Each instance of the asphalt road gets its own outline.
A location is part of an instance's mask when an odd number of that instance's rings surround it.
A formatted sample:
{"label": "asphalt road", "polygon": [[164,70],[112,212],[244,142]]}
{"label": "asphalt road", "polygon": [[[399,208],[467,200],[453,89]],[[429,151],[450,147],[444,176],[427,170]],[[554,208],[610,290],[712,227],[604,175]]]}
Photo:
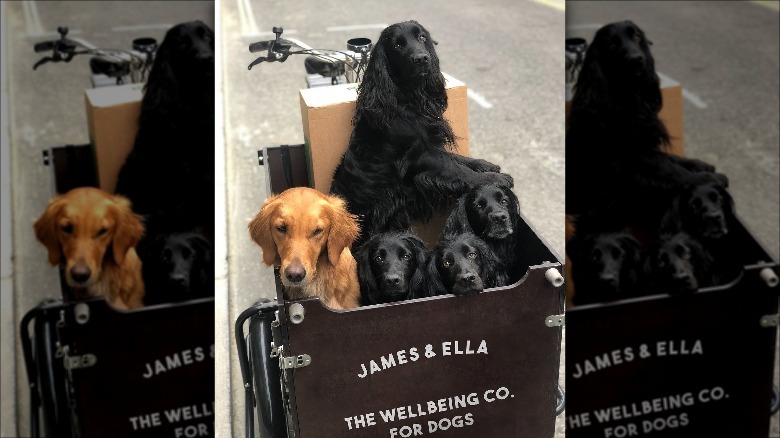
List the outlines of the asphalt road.
{"label": "asphalt road", "polygon": [[[292,57],[284,63],[262,64],[247,72],[246,66],[256,58],[246,50],[249,43],[270,38],[272,26],[284,26],[286,36],[300,40],[315,48],[345,49],[348,38],[365,37],[376,40],[382,28],[396,22],[414,19],[423,24],[439,44],[436,48],[443,71],[466,83],[469,89],[481,96],[490,108],[483,107],[475,99],[469,99],[469,128],[471,156],[486,159],[498,164],[515,178],[515,192],[520,199],[521,209],[538,232],[560,256],[564,251],[563,222],[564,173],[563,72],[564,62],[562,1],[505,0],[473,2],[463,0],[416,2],[412,1],[347,3],[333,0],[297,2],[294,8],[284,2],[252,1],[224,0],[222,6],[227,163],[230,321],[259,298],[275,296],[271,269],[261,265],[260,250],[248,238],[246,227],[266,197],[263,169],[257,165],[256,150],[265,146],[303,143],[298,89],[305,87],[304,59]],[[237,437],[243,428],[243,413],[240,408],[243,395],[237,363],[231,365],[232,378],[218,374],[218,391],[231,384],[233,403],[232,423]],[[558,424],[558,436],[562,436],[562,424]],[[217,429],[226,436],[227,430]]]}
{"label": "asphalt road", "polygon": [[[171,2],[6,2],[6,61],[8,66],[10,151],[12,174],[12,218],[14,277],[14,326],[4,324],[3,333],[9,328],[17,344],[7,349],[4,343],[2,365],[4,374],[11,371],[15,353],[21,351],[18,345],[19,336],[14,331],[24,313],[46,298],[60,297],[60,288],[56,270],[47,263],[46,250],[35,240],[32,225],[54,194],[51,169],[42,165],[41,151],[50,147],[89,142],[84,96],[84,90],[91,87],[88,56],[78,57],[69,63],[46,64],[33,71],[32,66],[42,55],[33,52],[34,43],[57,38],[56,27],[64,25],[70,28],[69,37],[79,38],[100,48],[130,49],[132,39],[147,36],[162,41],[166,30],[176,23],[199,19],[214,27],[214,2],[192,1]],[[28,392],[23,362],[20,353],[16,361],[18,431],[14,428],[13,393],[3,388],[3,436],[28,436]]]}
{"label": "asphalt road", "polygon": [[[730,178],[729,190],[735,201],[737,213],[754,235],[777,260],[780,253],[780,138],[777,133],[780,128],[780,7],[777,1],[768,6],[752,2],[579,2],[567,2],[566,19],[566,37],[583,37],[590,41],[598,28],[607,23],[629,19],[641,27],[653,43],[652,50],[658,71],[680,83],[684,90],[684,115],[686,155],[710,162]],[[780,437],[779,415],[772,416],[770,437]],[[775,387],[780,386],[780,377],[776,366]],[[776,352],[775,364],[780,363]]]}

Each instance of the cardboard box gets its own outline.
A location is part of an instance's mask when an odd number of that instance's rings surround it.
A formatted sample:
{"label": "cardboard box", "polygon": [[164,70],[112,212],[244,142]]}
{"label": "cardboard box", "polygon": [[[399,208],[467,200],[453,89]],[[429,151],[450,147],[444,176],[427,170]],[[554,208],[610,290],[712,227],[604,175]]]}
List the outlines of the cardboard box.
{"label": "cardboard box", "polygon": [[[659,114],[659,118],[663,121],[670,135],[671,141],[670,153],[680,156],[684,156],[684,130],[682,88],[680,84],[664,76],[661,76],[661,89],[663,102],[663,106]],[[572,92],[570,84],[566,84],[566,96],[565,111],[567,124],[571,104]]]}
{"label": "cardboard box", "polygon": [[85,91],[85,97],[90,139],[94,151],[98,173],[98,179],[100,188],[110,193],[114,192],[119,172],[133,146],[138,128],[138,119],[140,114],[141,100],[143,93],[143,84],[127,84],[118,86],[89,89]]}
{"label": "cardboard box", "polygon": [[[352,130],[352,123],[357,95],[357,84],[343,84],[334,86],[308,89],[301,89],[300,94],[301,110],[309,176],[313,188],[325,193],[329,191],[333,174],[347,148]],[[450,123],[458,140],[454,151],[465,156],[469,156],[468,117],[466,84],[445,74],[448,99],[448,108],[444,116]]]}

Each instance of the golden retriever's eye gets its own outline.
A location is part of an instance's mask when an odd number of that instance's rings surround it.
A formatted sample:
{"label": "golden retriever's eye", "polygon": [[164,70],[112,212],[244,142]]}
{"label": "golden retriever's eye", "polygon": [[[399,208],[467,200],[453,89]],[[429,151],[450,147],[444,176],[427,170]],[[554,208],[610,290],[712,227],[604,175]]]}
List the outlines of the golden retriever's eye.
{"label": "golden retriever's eye", "polygon": [[405,254],[403,254],[402,257],[403,260],[409,260],[411,259],[411,255],[407,253]]}
{"label": "golden retriever's eye", "polygon": [[276,230],[281,233],[286,233],[287,229],[288,228],[284,225],[280,225],[276,227]]}
{"label": "golden retriever's eye", "polygon": [[420,35],[419,37],[419,41],[423,43],[424,43],[428,40],[427,39],[425,35]]}
{"label": "golden retriever's eye", "polygon": [[68,234],[72,233],[73,229],[73,228],[72,224],[61,225],[61,231],[67,234]]}
{"label": "golden retriever's eye", "polygon": [[468,258],[471,259],[475,259],[477,256],[478,255],[474,252],[469,252],[467,255]]}
{"label": "golden retriever's eye", "polygon": [[380,263],[384,260],[383,259],[381,255],[375,255],[373,259],[375,262]]}
{"label": "golden retriever's eye", "polygon": [[312,233],[312,237],[314,237],[322,233],[323,231],[323,229],[321,228],[316,228]]}
{"label": "golden retriever's eye", "polygon": [[443,266],[446,268],[448,268],[453,264],[449,261],[445,260],[444,262],[443,260]]}
{"label": "golden retriever's eye", "polygon": [[501,206],[502,205],[508,205],[509,202],[508,199],[505,198],[500,201]]}
{"label": "golden retriever's eye", "polygon": [[106,227],[101,227],[96,236],[99,237],[100,237],[106,234],[108,230]]}

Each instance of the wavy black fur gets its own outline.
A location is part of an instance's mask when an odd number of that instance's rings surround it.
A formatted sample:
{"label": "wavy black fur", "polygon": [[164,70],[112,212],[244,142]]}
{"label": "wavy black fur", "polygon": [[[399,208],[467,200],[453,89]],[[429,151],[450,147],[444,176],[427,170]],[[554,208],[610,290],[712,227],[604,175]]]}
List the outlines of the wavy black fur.
{"label": "wavy black fur", "polygon": [[387,231],[403,231],[408,229],[410,220],[427,220],[436,212],[441,212],[449,203],[474,185],[497,182],[511,186],[513,182],[509,175],[499,173],[499,167],[485,161],[460,156],[449,151],[456,141],[451,126],[443,116],[448,104],[444,78],[440,71],[439,62],[430,33],[415,20],[394,24],[383,30],[371,53],[370,60],[358,93],[356,111],[353,121],[354,127],[348,149],[335,171],[331,192],[346,199],[350,212],[362,218],[361,235],[356,246],[367,236]]}
{"label": "wavy black fur", "polygon": [[726,187],[728,182],[724,175],[714,173],[714,167],[701,161],[675,157],[665,152],[670,142],[668,131],[658,116],[663,101],[649,41],[642,30],[630,20],[606,25],[597,31],[586,53],[584,63],[575,86],[566,138],[566,213],[575,214],[609,211],[607,218],[622,226],[629,222],[658,221],[658,212],[684,186],[711,181]]}
{"label": "wavy black fur", "polygon": [[143,97],[138,131],[133,148],[119,174],[115,192],[126,196],[131,200],[134,211],[145,217],[147,237],[163,233],[201,231],[213,242],[214,216],[214,33],[204,22],[194,21],[176,25],[168,31],[156,54]]}

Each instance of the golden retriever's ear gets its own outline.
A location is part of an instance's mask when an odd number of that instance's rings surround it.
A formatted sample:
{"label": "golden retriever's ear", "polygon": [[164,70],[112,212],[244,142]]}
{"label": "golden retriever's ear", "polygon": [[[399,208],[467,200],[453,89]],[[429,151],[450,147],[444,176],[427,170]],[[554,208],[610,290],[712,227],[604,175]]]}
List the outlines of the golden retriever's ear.
{"label": "golden retriever's ear", "polygon": [[277,262],[277,264],[281,263],[275,242],[273,239],[271,227],[271,221],[278,207],[277,199],[279,195],[268,197],[263,205],[257,214],[248,225],[250,236],[255,243],[260,246],[263,252],[263,260],[266,265],[270,266]]}
{"label": "golden retriever's ear", "polygon": [[113,238],[113,258],[118,265],[122,265],[126,254],[129,249],[136,246],[144,234],[144,226],[141,217],[133,212],[129,200],[119,195],[114,195],[113,200],[116,207],[116,227]]}
{"label": "golden retriever's ear", "polygon": [[48,250],[48,259],[50,264],[55,265],[59,265],[64,255],[57,235],[58,221],[64,205],[61,201],[62,196],[57,196],[50,201],[46,209],[34,225],[36,237]]}
{"label": "golden retriever's ear", "polygon": [[356,216],[349,213],[346,209],[345,202],[337,196],[329,195],[327,197],[329,204],[331,226],[328,237],[328,259],[332,265],[337,266],[341,254],[344,249],[351,246],[355,239],[359,236],[360,230]]}

